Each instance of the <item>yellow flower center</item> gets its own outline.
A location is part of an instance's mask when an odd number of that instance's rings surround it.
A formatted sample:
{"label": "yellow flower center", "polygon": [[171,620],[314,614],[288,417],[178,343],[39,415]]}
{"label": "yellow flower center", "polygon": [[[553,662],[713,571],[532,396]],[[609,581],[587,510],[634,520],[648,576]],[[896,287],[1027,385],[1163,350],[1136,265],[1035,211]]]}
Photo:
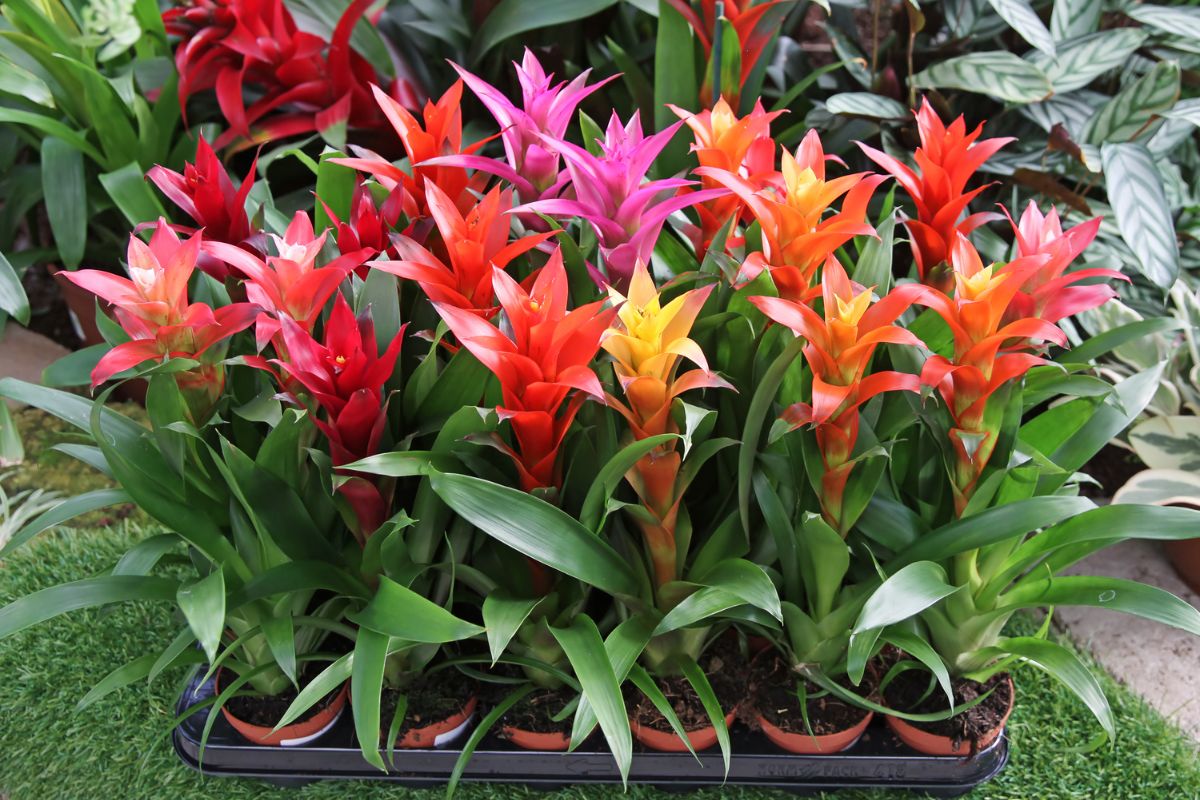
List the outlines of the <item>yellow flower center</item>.
{"label": "yellow flower center", "polygon": [[867,289],[857,294],[852,294],[848,300],[836,296],[836,309],[834,309],[834,319],[849,325],[857,325],[871,304],[871,289]]}
{"label": "yellow flower center", "polygon": [[976,300],[986,293],[999,285],[1009,277],[1007,273],[993,274],[995,264],[978,270],[975,274],[967,276],[959,272],[954,273],[957,289],[956,296],[960,299],[970,301]]}

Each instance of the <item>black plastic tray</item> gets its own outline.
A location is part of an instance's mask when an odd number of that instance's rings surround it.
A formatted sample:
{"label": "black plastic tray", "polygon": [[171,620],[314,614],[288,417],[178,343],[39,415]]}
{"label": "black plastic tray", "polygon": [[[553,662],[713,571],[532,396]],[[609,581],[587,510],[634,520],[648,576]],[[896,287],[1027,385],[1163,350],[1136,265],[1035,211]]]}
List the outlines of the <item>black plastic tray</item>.
{"label": "black plastic tray", "polygon": [[[661,753],[643,749],[636,743],[628,781],[673,789],[691,789],[732,784],[787,790],[799,793],[870,787],[916,790],[939,796],[959,796],[997,775],[1009,759],[1006,735],[971,758],[934,757],[918,754],[904,746],[877,717],[857,744],[845,752],[824,756],[800,756],[781,751],[760,734],[736,724],[731,731],[733,753],[727,780],[718,747],[699,753],[699,764],[689,753]],[[174,748],[184,763],[206,775],[248,777],[291,786],[329,779],[386,780],[413,787],[444,786],[460,753],[454,746],[433,750],[396,750],[394,769],[385,775],[361,757],[348,708],[334,728],[311,746],[280,748],[249,744],[221,716],[213,726],[200,764],[200,741],[209,710],[204,709],[187,718],[173,733]],[[515,783],[547,788],[569,785],[619,783],[621,779],[600,735],[594,735],[573,753],[527,752],[489,733],[475,751],[463,775],[463,781]],[[178,702],[178,713],[213,695],[213,681],[201,685],[197,672]]]}

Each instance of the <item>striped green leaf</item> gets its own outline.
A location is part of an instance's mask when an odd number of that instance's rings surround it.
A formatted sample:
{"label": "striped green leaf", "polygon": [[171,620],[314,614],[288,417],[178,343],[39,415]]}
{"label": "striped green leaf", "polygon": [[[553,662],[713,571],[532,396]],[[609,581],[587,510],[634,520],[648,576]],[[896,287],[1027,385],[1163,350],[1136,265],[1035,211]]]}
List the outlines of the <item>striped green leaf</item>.
{"label": "striped green leaf", "polygon": [[1059,44],[1056,57],[1040,52],[1031,53],[1027,58],[1045,72],[1057,96],[1085,87],[1104,73],[1121,66],[1140,47],[1147,37],[1145,32],[1136,28],[1120,28],[1079,37]]}
{"label": "striped green leaf", "polygon": [[1058,42],[1092,33],[1098,30],[1104,0],[1055,0],[1052,11],[1050,28],[1052,36]]}
{"label": "striped green leaf", "polygon": [[1124,88],[1103,106],[1090,121],[1084,133],[1085,141],[1092,144],[1129,141],[1151,131],[1151,124],[1157,115],[1173,106],[1179,94],[1180,82],[1180,69],[1178,63],[1165,61],[1157,64],[1150,71]]}
{"label": "striped green leaf", "polygon": [[911,82],[917,88],[948,88],[983,94],[1008,102],[1026,103],[1043,100],[1051,94],[1051,85],[1046,75],[1037,66],[1007,51],[984,51],[950,59],[933,65],[912,77]]}
{"label": "striped green leaf", "polygon": [[1028,43],[1038,50],[1050,56],[1055,55],[1055,40],[1038,15],[1026,0],[989,0],[992,7],[1001,18]]}
{"label": "striped green leaf", "polygon": [[832,96],[826,101],[827,109],[830,113],[884,119],[901,119],[909,116],[909,111],[905,105],[889,97],[867,92],[844,92]]}
{"label": "striped green leaf", "polygon": [[1173,285],[1179,270],[1179,252],[1173,223],[1160,176],[1149,151],[1143,145],[1131,143],[1105,143],[1101,152],[1107,187],[1111,187],[1109,197],[1121,235],[1137,257],[1142,274],[1164,290]]}
{"label": "striped green leaf", "polygon": [[1107,101],[1107,97],[1096,92],[1088,91],[1075,91],[1065,94],[1058,94],[1042,102],[1018,106],[1019,112],[1039,125],[1045,132],[1050,132],[1055,124],[1062,124],[1073,137],[1078,137],[1101,105]]}
{"label": "striped green leaf", "polygon": [[1129,433],[1129,440],[1140,460],[1152,469],[1183,470],[1200,474],[1200,416],[1182,415],[1178,416],[1153,416],[1137,424]]}
{"label": "striped green leaf", "polygon": [[1113,504],[1131,504],[1136,505],[1149,504],[1164,505],[1183,504],[1196,505],[1200,504],[1200,477],[1193,472],[1171,469],[1148,469],[1137,474],[1115,493],[1112,500]]}
{"label": "striped green leaf", "polygon": [[1131,7],[1125,13],[1130,17],[1148,26],[1168,34],[1180,36],[1200,41],[1200,7],[1177,7],[1144,4]]}
{"label": "striped green leaf", "polygon": [[1171,119],[1183,120],[1189,122],[1193,125],[1200,127],[1200,98],[1193,98],[1179,101],[1167,111],[1161,112],[1161,116]]}

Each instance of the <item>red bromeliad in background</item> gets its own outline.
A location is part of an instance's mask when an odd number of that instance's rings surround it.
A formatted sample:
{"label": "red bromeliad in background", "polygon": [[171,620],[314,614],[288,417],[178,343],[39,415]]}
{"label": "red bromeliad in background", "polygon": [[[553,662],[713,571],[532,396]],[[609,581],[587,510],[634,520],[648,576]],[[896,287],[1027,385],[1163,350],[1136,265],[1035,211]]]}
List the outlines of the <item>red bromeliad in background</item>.
{"label": "red bromeliad in background", "polygon": [[958,233],[968,234],[980,225],[999,217],[995,212],[981,212],[962,217],[969,204],[986,186],[967,191],[966,184],[985,161],[1014,139],[1010,137],[981,139],[982,124],[968,134],[962,115],[946,127],[926,99],[916,115],[921,144],[914,153],[917,172],[886,153],[861,143],[858,145],[868,157],[893,176],[913,200],[918,212],[917,218],[905,220],[920,279],[927,284],[948,292],[955,283],[949,261]]}
{"label": "red bromeliad in background", "polygon": [[[745,179],[750,185],[766,188],[765,179],[774,174],[774,156],[776,145],[769,132],[771,122],[783,112],[765,112],[759,100],[749,115],[739,119],[722,97],[714,107],[694,114],[674,106],[669,107],[694,133],[694,142],[691,148],[701,167],[728,172]],[[735,193],[727,193],[694,206],[701,221],[699,227],[690,233],[698,258],[702,260],[716,235],[732,219],[740,217],[745,206],[744,198]],[[702,188],[717,189],[722,185],[708,173],[701,176]]]}
{"label": "red bromeliad in background", "polygon": [[[323,341],[319,342],[306,330],[286,316],[280,318],[280,338],[284,346],[278,358],[268,361],[260,356],[246,357],[246,363],[274,374],[282,390],[299,402],[298,394],[307,394],[324,413],[324,419],[314,413],[313,422],[328,440],[333,465],[337,467],[378,453],[387,425],[387,403],[382,387],[392,377],[404,338],[404,325],[382,355],[378,351],[374,326],[368,311],[356,319],[345,298],[338,293],[324,328]],[[386,520],[390,507],[390,492],[384,478],[351,474],[337,489],[353,508],[358,523],[355,533],[361,545]]]}
{"label": "red bromeliad in background", "polygon": [[[352,194],[349,211],[346,220],[342,220],[321,200],[322,207],[334,226],[336,244],[341,255],[348,255],[364,249],[372,251],[376,255],[396,255],[390,236],[398,226],[402,212],[403,194],[398,192],[389,193],[382,204],[376,204],[375,199],[367,185],[360,181]],[[367,272],[366,265],[361,265],[355,269],[357,274],[365,279]]]}
{"label": "red bromeliad in background", "polygon": [[[357,128],[380,128],[385,120],[369,91],[373,85],[389,84],[388,94],[397,101],[415,106],[419,99],[417,90],[406,77],[386,82],[367,61],[350,47],[351,33],[373,0],[353,0],[340,17],[329,41],[300,29],[283,0],[193,0],[192,4],[170,9],[162,14],[167,33],[181,38],[175,54],[180,105],[186,109],[187,100],[197,92],[213,90],[229,128],[215,143],[220,149],[239,139],[242,146],[316,131],[325,132],[345,124]],[[245,89],[251,88],[256,99],[246,107]]]}
{"label": "red bromeliad in background", "polygon": [[466,213],[475,203],[475,194],[484,187],[486,175],[469,178],[463,166],[427,163],[439,156],[475,153],[487,140],[463,147],[461,102],[462,96],[462,81],[457,81],[436,101],[426,101],[420,121],[402,105],[377,87],[373,87],[376,101],[398,135],[411,165],[411,173],[398,167],[387,158],[360,147],[350,147],[357,157],[333,159],[336,163],[371,174],[388,192],[401,192],[404,213],[412,223],[429,217],[426,186],[431,183],[449,197],[460,212]]}
{"label": "red bromeliad in background", "polygon": [[[866,220],[867,206],[877,186],[884,180],[882,176],[858,173],[826,180],[825,163],[828,159],[816,131],[809,131],[794,156],[784,149],[781,172],[767,177],[770,188],[764,189],[744,177],[725,169],[701,167],[695,173],[723,184],[739,196],[762,229],[762,250],[751,254],[743,263],[738,280],[743,283],[753,280],[765,269],[769,271],[781,297],[800,302],[807,297],[818,270],[838,248],[856,236],[875,234],[875,230]],[[827,210],[843,195],[840,212],[826,217]]]}
{"label": "red bromeliad in background", "polygon": [[240,249],[224,243],[209,242],[205,244],[206,251],[225,261],[244,275],[247,297],[264,310],[257,320],[256,333],[260,349],[278,333],[281,321],[285,316],[307,331],[312,331],[318,315],[340,284],[350,273],[373,255],[371,249],[362,249],[340,256],[319,268],[315,262],[325,242],[326,232],[316,237],[309,217],[304,211],[298,211],[282,237],[272,234],[278,254],[266,257],[265,261]]}
{"label": "red bromeliad in background", "polygon": [[535,234],[509,241],[512,220],[507,213],[513,207],[512,190],[495,187],[464,215],[435,183],[426,186],[427,207],[437,227],[438,236],[428,249],[407,236],[396,236],[393,248],[398,260],[372,262],[372,266],[403,278],[416,281],[432,301],[491,318],[495,312],[493,268],[505,269],[512,260],[544,242],[553,232]]}
{"label": "red bromeliad in background", "polygon": [[187,288],[201,251],[202,235],[199,231],[182,242],[166,221],[159,219],[149,244],[131,234],[127,254],[129,279],[106,271],[90,269],[64,273],[67,279],[112,304],[118,322],[131,339],[107,351],[91,372],[93,388],[116,374],[150,360],[185,358],[202,361],[198,367],[175,375],[196,424],[205,419],[224,390],[224,369],[220,362],[223,344],[229,337],[251,326],[259,308],[245,302],[213,308],[203,303],[188,303]]}
{"label": "red bromeliad in background", "polygon": [[916,375],[887,370],[867,373],[873,354],[880,344],[919,346],[923,343],[909,331],[893,323],[927,290],[916,284],[901,285],[873,304],[872,289],[851,283],[840,263],[831,257],[824,268],[820,285],[824,307],[822,316],[806,304],[788,299],[762,296],[750,297],[750,301],[772,320],[789,328],[797,336],[806,339],[802,352],[812,372],[812,404],[795,403],[782,416],[795,429],[809,424],[814,428],[825,471],[821,478],[820,500],[826,521],[844,537],[849,530],[842,515],[844,490],[856,461],[853,454],[859,431],[859,407],[874,396],[887,391],[919,391],[919,381]]}
{"label": "red bromeliad in background", "polygon": [[[204,232],[206,241],[240,246],[258,254],[263,252],[264,239],[262,232],[253,228],[246,210],[246,202],[255,180],[257,158],[253,162],[239,186],[235,186],[224,166],[204,137],[200,135],[194,163],[186,163],[182,175],[157,164],[149,170],[146,177],[156,185],[162,193],[192,219]],[[221,282],[229,276],[229,267],[222,261],[202,252],[198,264],[208,274]],[[174,226],[180,232],[192,232],[196,229]]]}

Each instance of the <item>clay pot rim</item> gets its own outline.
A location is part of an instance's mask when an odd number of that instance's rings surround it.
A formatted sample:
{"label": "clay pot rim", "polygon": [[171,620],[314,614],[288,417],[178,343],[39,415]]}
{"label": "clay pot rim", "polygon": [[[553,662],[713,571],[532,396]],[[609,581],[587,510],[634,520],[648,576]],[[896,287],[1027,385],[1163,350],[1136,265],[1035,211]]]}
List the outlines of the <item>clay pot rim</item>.
{"label": "clay pot rim", "polygon": [[[478,694],[471,694],[463,702],[458,711],[440,720],[435,721],[418,728],[410,728],[401,735],[398,731],[395,746],[405,749],[424,749],[435,746],[435,744],[416,743],[405,745],[411,735],[423,736],[431,733],[434,738],[442,734],[451,732],[467,723],[476,710],[478,703]],[[381,740],[386,738],[387,731],[381,730],[380,736]]]}
{"label": "clay pot rim", "polygon": [[[533,731],[510,725],[501,726],[501,732],[504,738],[523,749],[534,751],[552,751],[559,752],[569,749],[571,742],[570,734],[558,731]],[[522,743],[521,739],[525,739],[527,743]]]}
{"label": "clay pot rim", "polygon": [[1004,677],[1010,688],[1010,702],[1000,721],[993,729],[983,736],[979,737],[977,746],[973,752],[970,746],[955,748],[951,737],[928,732],[908,721],[889,714],[885,717],[890,728],[905,745],[925,755],[961,758],[965,756],[973,756],[993,745],[1004,731],[1015,706],[1016,698],[1015,686],[1011,674],[1006,673]]}
{"label": "clay pot rim", "polygon": [[796,733],[785,731],[769,721],[760,712],[756,714],[756,720],[762,729],[765,736],[777,746],[786,751],[798,754],[833,754],[844,751],[856,743],[874,718],[874,711],[867,709],[864,718],[848,728],[828,734],[818,734]]}
{"label": "clay pot rim", "polygon": [[[661,731],[648,725],[644,725],[631,717],[629,721],[634,738],[646,747],[661,752],[687,752],[687,746],[674,730]],[[716,727],[712,725],[685,731],[688,741],[694,750],[704,750],[716,744]],[[727,729],[732,725],[738,710],[738,705],[724,715]],[[707,741],[711,735],[712,741]]]}
{"label": "clay pot rim", "polygon": [[[339,719],[347,704],[350,686],[349,681],[344,681],[337,690],[332,690],[323,697],[334,697],[324,708],[320,708],[308,718],[295,721],[277,730],[245,721],[232,712],[227,703],[221,706],[221,713],[239,735],[254,745],[281,747],[284,740],[301,739],[322,735]],[[221,690],[221,679],[228,671],[224,666],[217,669],[214,685],[219,696]]]}

